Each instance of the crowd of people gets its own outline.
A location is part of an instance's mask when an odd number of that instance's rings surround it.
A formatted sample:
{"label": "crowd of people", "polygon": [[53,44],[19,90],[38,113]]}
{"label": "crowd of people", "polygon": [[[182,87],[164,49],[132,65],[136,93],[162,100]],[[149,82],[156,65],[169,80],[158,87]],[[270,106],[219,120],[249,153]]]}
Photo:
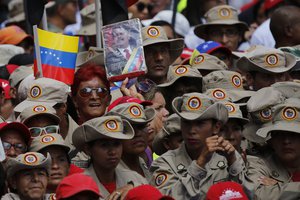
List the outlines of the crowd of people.
{"label": "crowd of people", "polygon": [[142,43],[147,71],[135,78],[128,77],[121,82],[110,82],[104,65],[109,62],[114,64],[113,74],[122,71],[132,52],[137,41],[131,37],[127,28],[115,27],[110,36],[117,45],[109,54],[97,46],[96,37],[95,4],[93,0],[50,0],[45,7],[48,31],[79,36],[80,42],[73,85],[68,85],[55,79],[34,75],[34,41],[26,21],[23,0],[2,0],[0,4],[0,133],[0,197],[4,200],[44,200],[48,199],[69,200],[173,200],[227,200],[276,199],[293,200],[300,199],[300,89],[300,2],[296,0],[240,0],[236,1],[214,0],[180,0],[176,6],[172,0],[126,0],[129,19],[140,18]]}

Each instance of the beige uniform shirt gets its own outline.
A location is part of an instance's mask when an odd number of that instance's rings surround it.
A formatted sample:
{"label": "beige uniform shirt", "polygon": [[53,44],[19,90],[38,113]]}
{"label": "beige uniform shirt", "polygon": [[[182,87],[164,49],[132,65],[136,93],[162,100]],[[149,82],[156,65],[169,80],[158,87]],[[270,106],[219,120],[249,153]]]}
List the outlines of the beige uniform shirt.
{"label": "beige uniform shirt", "polygon": [[[292,182],[291,177],[286,169],[281,165],[279,160],[277,158],[271,155],[263,159],[255,157],[247,157],[248,163],[247,179],[249,183],[245,183],[245,186],[249,189],[253,189],[254,193],[255,199],[268,200],[285,199],[283,200],[292,199],[300,199],[300,182]],[[274,179],[279,182],[274,185],[270,186],[266,186],[259,183],[258,178],[264,176]]]}
{"label": "beige uniform shirt", "polygon": [[[1,200],[20,200],[20,198],[18,194],[12,193],[8,193],[6,194],[3,196],[2,196]],[[56,198],[54,197],[53,199],[53,194],[46,194],[44,198],[42,199],[47,200],[53,200]]]}
{"label": "beige uniform shirt", "polygon": [[[149,169],[146,164],[144,160],[144,158],[143,160],[140,156],[139,158],[140,166],[142,169],[146,179],[148,180],[146,181],[150,181],[150,180],[152,176],[150,172],[149,173]],[[130,170],[130,168],[121,160],[118,166],[119,168],[128,169]]]}
{"label": "beige uniform shirt", "polygon": [[[122,187],[126,185],[130,182],[131,182],[135,185],[133,186],[138,186],[144,184],[148,184],[145,178],[133,171],[122,168],[117,167],[115,170],[116,178],[116,187],[117,189]],[[90,165],[84,172],[84,174],[91,176],[95,181],[96,182],[101,193],[105,200],[110,194],[98,179],[94,169],[92,165]]]}
{"label": "beige uniform shirt", "polygon": [[225,158],[217,153],[214,153],[210,161],[206,165],[204,169],[197,165],[196,161],[192,161],[186,151],[184,143],[178,149],[169,151],[158,158],[154,160],[150,168],[150,172],[153,174],[150,183],[158,188],[163,194],[171,196],[176,199],[180,200],[187,199],[205,199],[205,195],[211,185],[221,181],[231,180],[242,181],[245,170],[245,165],[241,156],[236,151],[237,160],[229,167]]}

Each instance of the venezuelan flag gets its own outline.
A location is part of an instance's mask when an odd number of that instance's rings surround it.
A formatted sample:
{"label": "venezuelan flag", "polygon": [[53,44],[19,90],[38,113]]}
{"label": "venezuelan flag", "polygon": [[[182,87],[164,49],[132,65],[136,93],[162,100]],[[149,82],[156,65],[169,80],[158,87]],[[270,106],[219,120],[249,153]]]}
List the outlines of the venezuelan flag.
{"label": "venezuelan flag", "polygon": [[[37,29],[39,52],[35,49],[35,53],[38,53],[40,53],[43,77],[52,78],[60,81],[70,85],[73,83],[75,68],[77,54],[78,50],[79,42],[79,38],[77,37],[54,33],[40,29]],[[37,64],[37,58],[36,54],[35,54],[34,68],[35,75],[38,69]]]}

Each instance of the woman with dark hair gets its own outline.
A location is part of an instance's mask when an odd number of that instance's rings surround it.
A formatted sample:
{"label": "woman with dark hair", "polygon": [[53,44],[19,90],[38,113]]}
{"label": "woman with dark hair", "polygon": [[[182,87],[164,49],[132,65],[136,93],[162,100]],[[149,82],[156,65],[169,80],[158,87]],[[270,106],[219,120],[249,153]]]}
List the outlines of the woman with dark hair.
{"label": "woman with dark hair", "polygon": [[88,64],[79,69],[75,74],[74,78],[74,82],[71,88],[73,101],[77,110],[79,117],[78,123],[80,124],[93,118],[102,116],[105,112],[106,108],[109,104],[111,99],[109,82],[107,79],[104,67],[92,64]]}
{"label": "woman with dark hair", "polygon": [[73,142],[75,146],[79,151],[83,151],[91,157],[89,167],[85,170],[84,174],[93,178],[97,185],[104,199],[124,199],[124,198],[129,190],[139,185],[148,183],[145,179],[136,172],[126,169],[118,167],[122,154],[123,149],[122,145],[122,141],[133,139],[135,133],[133,128],[127,120],[123,120],[117,116],[104,116],[102,117],[94,118],[84,123],[74,131],[73,138]]}

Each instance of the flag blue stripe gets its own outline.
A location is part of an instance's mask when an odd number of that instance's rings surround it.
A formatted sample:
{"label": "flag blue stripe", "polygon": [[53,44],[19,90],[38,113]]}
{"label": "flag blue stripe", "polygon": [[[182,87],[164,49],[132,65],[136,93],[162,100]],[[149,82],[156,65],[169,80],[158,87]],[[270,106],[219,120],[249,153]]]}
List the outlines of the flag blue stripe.
{"label": "flag blue stripe", "polygon": [[76,60],[77,54],[75,53],[65,52],[57,50],[55,50],[43,47],[40,46],[41,58],[41,63],[44,64],[58,67],[74,69],[76,64]]}

